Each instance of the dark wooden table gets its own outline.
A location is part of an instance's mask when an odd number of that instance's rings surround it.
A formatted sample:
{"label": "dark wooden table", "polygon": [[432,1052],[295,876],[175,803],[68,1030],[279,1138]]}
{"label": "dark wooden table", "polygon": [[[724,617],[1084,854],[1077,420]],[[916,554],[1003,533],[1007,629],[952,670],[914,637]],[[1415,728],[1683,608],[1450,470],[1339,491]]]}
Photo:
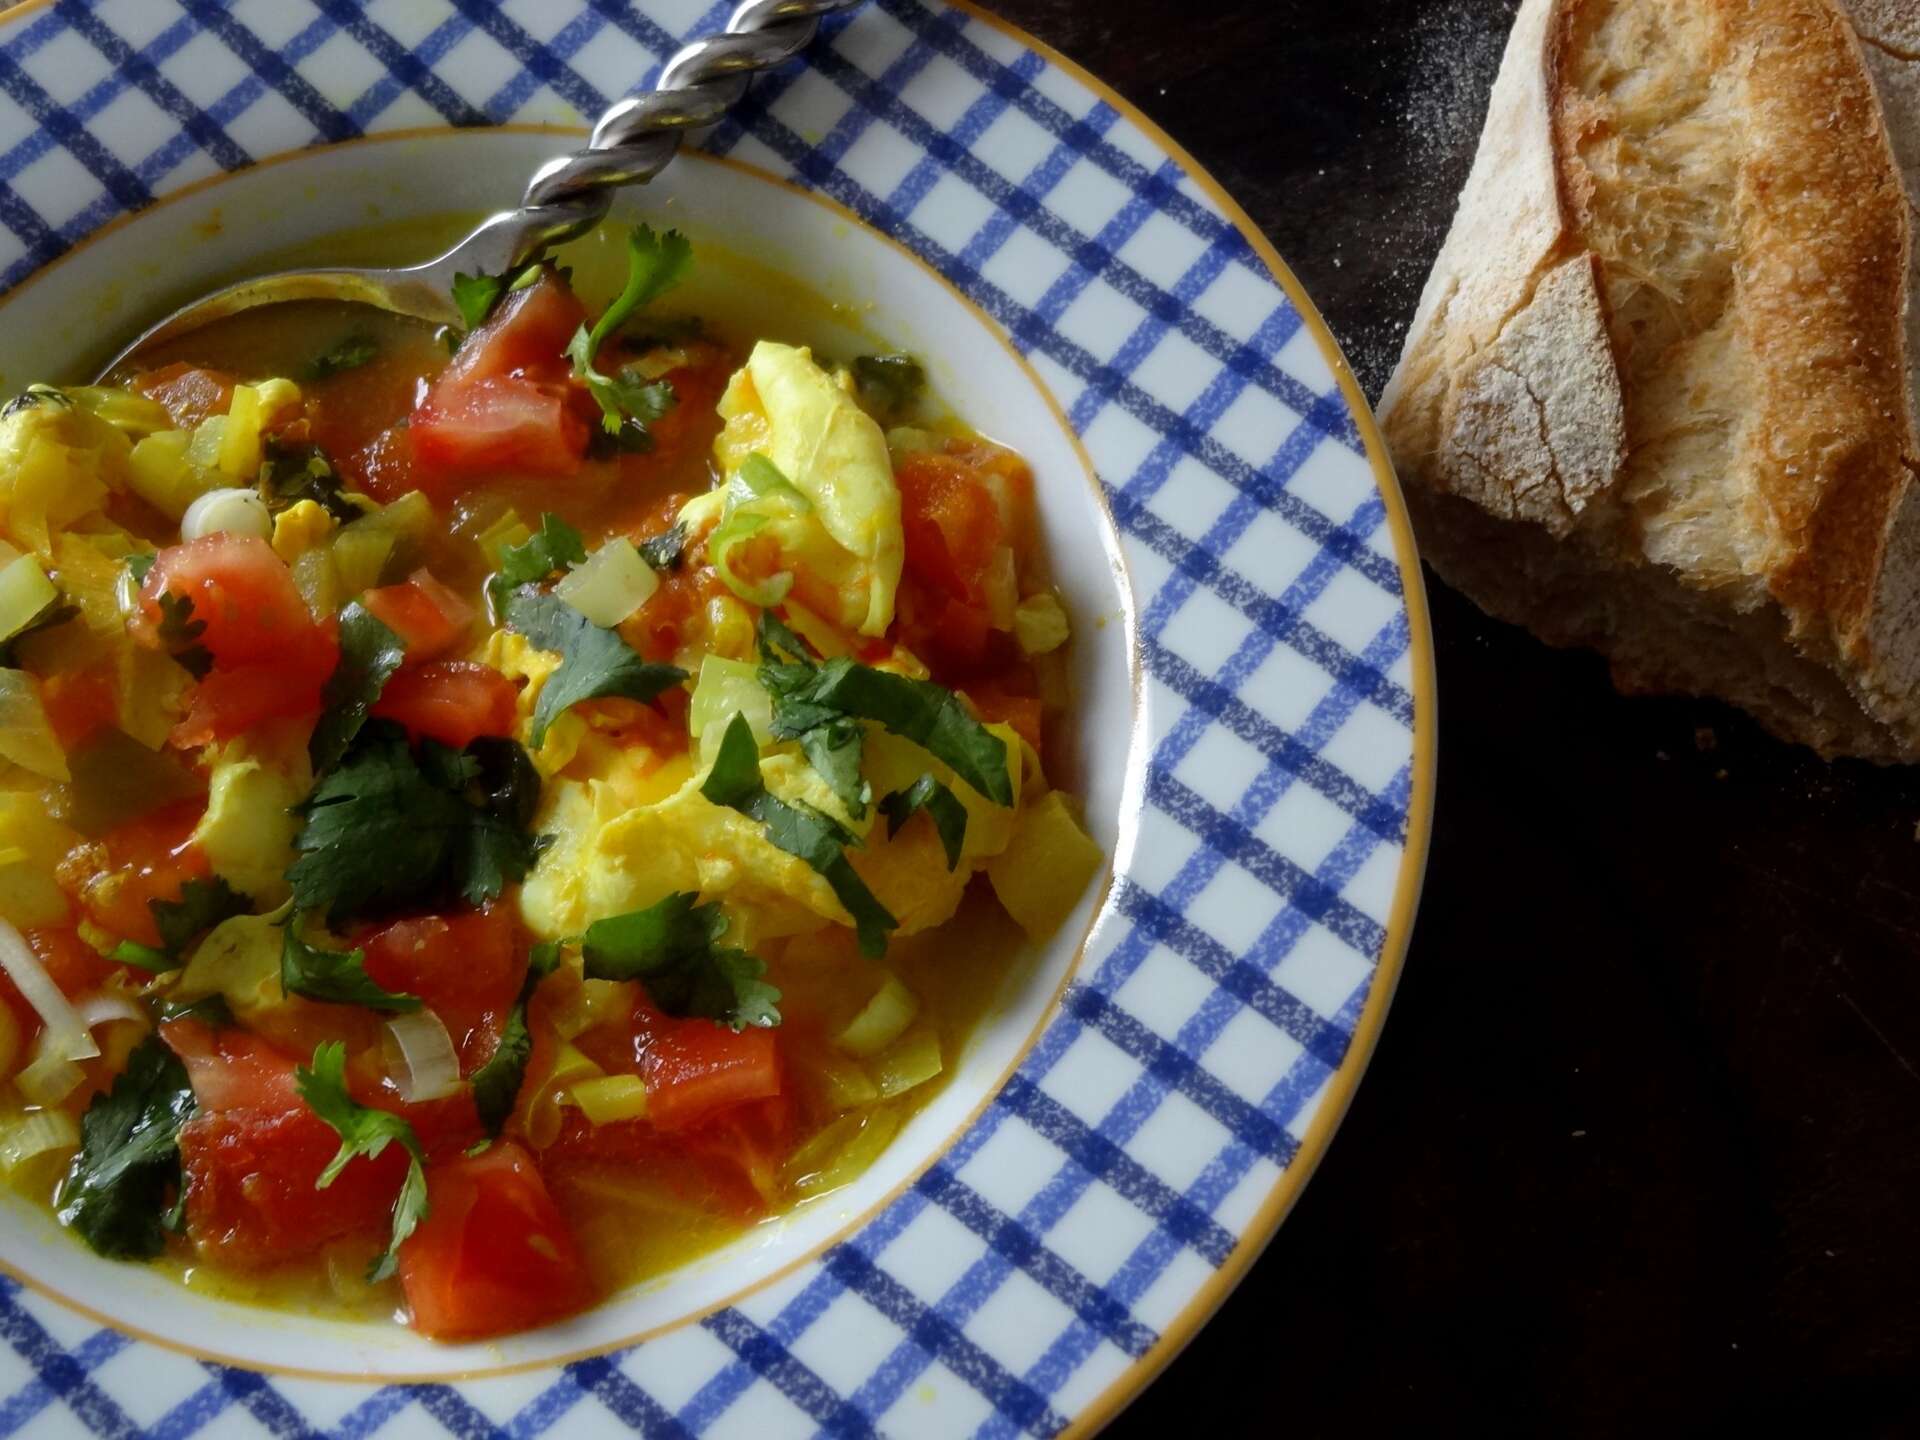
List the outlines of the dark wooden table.
{"label": "dark wooden table", "polygon": [[[1424,900],[1399,996],[1350,1116],[1303,1200],[1232,1300],[1111,1433],[1362,1434],[1483,1426],[1562,1432],[1920,1434],[1920,771],[1824,764],[1711,702],[1621,700],[1594,656],[1549,651],[1432,583],[1441,706],[1438,814]],[[1114,84],[1190,148],[1265,228],[1319,303],[1371,396],[1383,383],[1467,169],[1513,5],[1503,0],[996,0],[999,9]]]}

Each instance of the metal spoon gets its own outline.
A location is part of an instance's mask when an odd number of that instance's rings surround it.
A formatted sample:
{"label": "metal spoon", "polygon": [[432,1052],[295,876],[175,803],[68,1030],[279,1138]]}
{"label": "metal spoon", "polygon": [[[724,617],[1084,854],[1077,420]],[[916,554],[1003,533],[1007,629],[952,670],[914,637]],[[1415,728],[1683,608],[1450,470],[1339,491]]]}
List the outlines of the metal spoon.
{"label": "metal spoon", "polygon": [[246,310],[288,301],[328,300],[361,303],[434,323],[456,323],[461,318],[450,296],[455,273],[504,275],[547,248],[588,232],[610,211],[612,189],[649,181],[673,159],[686,133],[717,123],[744,95],[753,75],[791,60],[815,38],[820,16],[854,7],[862,0],[745,0],[732,13],[723,32],[687,44],[668,63],[655,90],[616,102],[599,120],[585,148],[546,163],[532,176],[518,209],[493,215],[447,253],[417,266],[387,269],[349,268],[279,272],[235,283],[182,307],[140,335],[100,369],[102,379],[145,350]]}

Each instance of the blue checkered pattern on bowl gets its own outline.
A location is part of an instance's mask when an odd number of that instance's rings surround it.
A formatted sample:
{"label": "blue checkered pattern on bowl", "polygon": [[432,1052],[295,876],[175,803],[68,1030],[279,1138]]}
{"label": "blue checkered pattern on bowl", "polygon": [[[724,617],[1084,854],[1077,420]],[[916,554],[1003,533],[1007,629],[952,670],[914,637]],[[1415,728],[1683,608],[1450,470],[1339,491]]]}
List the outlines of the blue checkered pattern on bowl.
{"label": "blue checkered pattern on bowl", "polygon": [[[526,1436],[631,1427],[652,1435],[1059,1434],[1135,1371],[1242,1246],[1337,1082],[1389,952],[1388,919],[1425,837],[1410,837],[1417,674],[1401,565],[1366,451],[1322,346],[1241,232],[1159,143],[1067,71],[984,19],[925,0],[885,0],[830,28],[813,57],[768,79],[706,144],[821,190],[913,248],[1004,326],[1061,402],[1101,473],[1135,579],[1151,735],[1142,845],[1109,900],[1115,912],[1038,1046],[961,1142],[854,1237],[752,1298],[635,1348],[548,1371],[434,1386],[358,1385],[267,1376],[196,1361],[125,1338],[7,1280],[0,1290],[0,1433],[368,1435],[408,1432]],[[195,180],[291,149],[399,127],[591,117],[621,90],[646,85],[679,42],[723,22],[728,5],[695,0],[58,0],[0,23],[0,279],[8,288],[109,220]]]}

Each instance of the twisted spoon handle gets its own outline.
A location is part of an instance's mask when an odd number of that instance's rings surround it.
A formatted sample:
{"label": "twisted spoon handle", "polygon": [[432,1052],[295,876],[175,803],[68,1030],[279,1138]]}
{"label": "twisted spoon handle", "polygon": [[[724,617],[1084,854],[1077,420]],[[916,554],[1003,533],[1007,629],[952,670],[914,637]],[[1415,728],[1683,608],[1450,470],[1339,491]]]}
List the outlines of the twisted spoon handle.
{"label": "twisted spoon handle", "polygon": [[780,65],[800,53],[815,38],[821,16],[854,7],[862,0],[745,0],[733,12],[724,31],[688,44],[668,62],[655,90],[617,102],[599,120],[585,148],[547,163],[532,177],[522,201],[522,213],[549,216],[553,223],[535,228],[537,248],[583,232],[601,219],[611,205],[611,189],[651,180],[672,160],[687,132],[717,123],[743,97],[752,76]]}

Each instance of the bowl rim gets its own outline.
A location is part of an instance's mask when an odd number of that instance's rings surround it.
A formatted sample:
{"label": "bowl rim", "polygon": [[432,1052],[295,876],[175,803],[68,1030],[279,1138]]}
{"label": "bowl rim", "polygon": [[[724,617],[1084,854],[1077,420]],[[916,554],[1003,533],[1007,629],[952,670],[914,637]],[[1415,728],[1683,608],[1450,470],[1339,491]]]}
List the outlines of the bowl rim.
{"label": "bowl rim", "polygon": [[[1404,968],[1430,855],[1437,782],[1438,696],[1431,620],[1416,542],[1406,502],[1374,414],[1326,321],[1291,268],[1245,209],[1195,157],[1137,105],[1057,48],[973,0],[940,1],[1025,47],[1100,98],[1165,153],[1238,231],[1301,317],[1303,328],[1328,364],[1357,431],[1385,511],[1406,614],[1413,714],[1411,766],[1405,840],[1372,982],[1339,1067],[1334,1071],[1296,1152],[1239,1233],[1230,1254],[1183,1302],[1153,1345],[1076,1411],[1061,1434],[1069,1439],[1095,1434],[1160,1374],[1197,1334],[1260,1257],[1316,1173],[1371,1061]],[[179,188],[137,213],[119,215],[23,280],[14,293],[58,267],[68,254],[155,209],[232,177],[217,173]],[[433,1375],[442,1382],[552,1368],[566,1362],[557,1357],[505,1369]],[[444,133],[454,127],[437,125],[357,137],[340,146]],[[18,0],[0,8],[0,23],[51,7],[56,0]],[[85,1310],[90,1318],[180,1353],[200,1353]],[[489,128],[584,135],[584,127],[513,123]],[[368,1383],[407,1384],[407,1377],[323,1373],[314,1377]],[[1144,687],[1136,651],[1129,654],[1136,723]],[[830,198],[748,165],[761,176],[844,211]],[[846,210],[847,219],[926,264],[896,239]],[[1060,991],[1082,965],[1088,936],[1083,935]],[[1109,863],[1095,917],[1096,924],[1116,874]],[[303,1373],[231,1360],[222,1362],[294,1377]],[[282,163],[308,150],[268,156],[249,169]],[[868,1210],[840,1233],[851,1233],[876,1211]],[[1133,590],[1124,586],[1131,639]],[[1056,993],[1037,1035],[1059,1006]],[[1084,458],[1079,435],[1066,429]]]}

